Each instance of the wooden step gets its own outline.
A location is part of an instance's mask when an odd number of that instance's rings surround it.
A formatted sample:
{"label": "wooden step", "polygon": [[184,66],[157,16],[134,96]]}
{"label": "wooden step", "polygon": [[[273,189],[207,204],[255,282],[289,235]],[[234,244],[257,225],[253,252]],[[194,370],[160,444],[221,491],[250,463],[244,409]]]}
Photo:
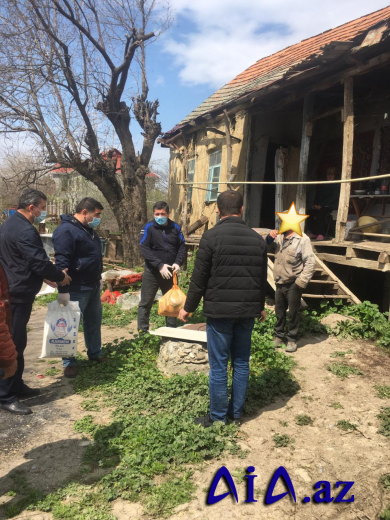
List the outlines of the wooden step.
{"label": "wooden step", "polygon": [[312,298],[331,299],[350,299],[352,298],[348,295],[329,295],[309,294],[302,294],[302,297],[305,298]]}
{"label": "wooden step", "polygon": [[311,279],[309,283],[318,284],[325,284],[334,285],[338,285],[338,282],[333,280],[325,280]]}

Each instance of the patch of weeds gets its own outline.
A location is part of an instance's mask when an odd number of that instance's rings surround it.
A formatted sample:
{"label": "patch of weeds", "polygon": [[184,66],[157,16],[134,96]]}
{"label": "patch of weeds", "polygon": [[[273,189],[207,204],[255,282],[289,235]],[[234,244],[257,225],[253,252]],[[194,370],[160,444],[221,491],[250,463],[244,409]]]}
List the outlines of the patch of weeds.
{"label": "patch of weeds", "polygon": [[336,425],[336,427],[343,431],[357,430],[357,425],[354,424],[346,420],[339,420]]}
{"label": "patch of weeds", "polygon": [[276,433],[273,437],[274,444],[276,448],[292,446],[295,441],[296,440],[287,434],[280,434]]}
{"label": "patch of weeds", "polygon": [[380,419],[381,423],[381,426],[379,430],[378,429],[378,433],[386,437],[390,437],[390,407],[382,407],[381,409],[381,413],[376,416]]}
{"label": "patch of weeds", "polygon": [[340,357],[345,358],[346,355],[354,353],[354,351],[350,350],[346,351],[336,351],[332,353],[330,357],[333,358],[335,358]]}
{"label": "patch of weeds", "polygon": [[382,475],[380,479],[380,483],[383,488],[389,491],[390,491],[390,474],[384,474],[386,475]]}
{"label": "patch of weeds", "polygon": [[301,399],[312,402],[314,400],[312,396],[301,396]]}
{"label": "patch of weeds", "polygon": [[46,359],[38,359],[37,362],[42,363],[46,363]]}
{"label": "patch of weeds", "polygon": [[88,415],[74,422],[74,430],[79,433],[83,433],[92,434],[96,431],[97,427],[98,426],[94,423],[93,416],[89,415]]}
{"label": "patch of weeds", "polygon": [[260,489],[256,489],[254,492],[254,496],[257,498],[262,497],[260,496],[264,495],[264,491]]}
{"label": "patch of weeds", "polygon": [[8,491],[6,494],[5,492],[5,496],[12,497],[16,496],[18,494],[15,491],[12,490]]}
{"label": "patch of weeds", "polygon": [[48,363],[54,365],[58,363],[60,361],[56,359],[52,360],[48,360]]}
{"label": "patch of weeds", "polygon": [[288,423],[289,422],[280,420],[279,422],[281,426],[286,427],[288,427]]}
{"label": "patch of weeds", "polygon": [[338,402],[334,402],[331,404],[327,406],[334,408],[335,409],[344,409],[344,407]]}
{"label": "patch of weeds", "polygon": [[379,518],[381,520],[390,520],[390,505],[389,503],[387,507],[384,511],[380,513]]}
{"label": "patch of weeds", "polygon": [[82,403],[81,404],[81,408],[85,410],[86,411],[100,411],[100,408],[96,400],[87,400]]}
{"label": "patch of weeds", "polygon": [[54,376],[60,373],[61,371],[59,369],[55,368],[49,368],[51,369],[46,370],[45,375],[48,376]]}
{"label": "patch of weeds", "polygon": [[145,512],[157,518],[165,518],[171,515],[175,507],[190,501],[194,496],[196,489],[196,487],[190,479],[192,472],[187,472],[179,477],[171,477],[165,482],[158,486],[155,486],[151,492],[146,498],[145,503]]}
{"label": "patch of weeds", "polygon": [[247,457],[250,452],[250,450],[242,450],[238,453],[238,457],[241,459],[243,459],[247,458]]}
{"label": "patch of weeds", "polygon": [[382,399],[390,399],[390,386],[388,385],[382,385],[380,386],[375,386],[377,393],[376,397],[378,397]]}
{"label": "patch of weeds", "polygon": [[42,494],[38,491],[30,486],[27,481],[25,475],[21,472],[17,471],[10,475],[10,476],[14,483],[14,490],[10,493],[14,493],[8,496],[21,496],[15,503],[10,503],[9,505],[5,505],[4,512],[7,518],[12,518],[19,515],[25,510],[32,504],[37,502],[42,498]]}
{"label": "patch of weeds", "polygon": [[295,423],[300,426],[313,425],[313,420],[310,416],[302,414],[299,414],[295,416]]}
{"label": "patch of weeds", "polygon": [[245,475],[247,474],[246,471],[246,469],[238,469],[231,471],[231,474],[234,478],[234,480],[236,484],[240,484],[244,482]]}
{"label": "patch of weeds", "polygon": [[351,375],[364,375],[362,371],[345,363],[334,363],[330,365],[327,366],[327,370],[331,372],[333,374],[343,379],[348,378],[350,374]]}

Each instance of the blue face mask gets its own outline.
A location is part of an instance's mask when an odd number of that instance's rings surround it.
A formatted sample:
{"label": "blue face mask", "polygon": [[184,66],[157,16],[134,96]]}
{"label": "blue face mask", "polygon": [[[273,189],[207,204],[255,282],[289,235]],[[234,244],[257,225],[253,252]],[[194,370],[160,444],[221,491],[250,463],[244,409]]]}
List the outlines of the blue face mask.
{"label": "blue face mask", "polygon": [[47,217],[47,213],[46,211],[42,211],[37,208],[39,212],[40,210],[40,216],[35,216],[34,214],[34,223],[37,224],[41,223]]}
{"label": "blue face mask", "polygon": [[166,224],[168,219],[167,217],[157,216],[155,218],[156,223],[160,225],[164,225]]}
{"label": "blue face mask", "polygon": [[[89,227],[94,229],[95,228],[99,226],[101,222],[101,218],[99,218],[93,217],[93,220],[90,222],[87,221]],[[92,216],[89,212],[88,213]]]}

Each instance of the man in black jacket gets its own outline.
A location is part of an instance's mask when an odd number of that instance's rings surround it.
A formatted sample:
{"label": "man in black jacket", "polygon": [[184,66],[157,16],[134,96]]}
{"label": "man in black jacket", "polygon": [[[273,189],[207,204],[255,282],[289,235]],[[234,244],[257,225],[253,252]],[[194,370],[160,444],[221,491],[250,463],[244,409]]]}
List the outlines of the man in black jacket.
{"label": "man in black jacket", "polygon": [[[69,301],[78,301],[83,318],[84,335],[88,358],[92,361],[99,362],[107,361],[102,357],[101,342],[102,307],[100,298],[101,284],[101,275],[103,268],[103,258],[100,238],[95,229],[100,223],[103,207],[100,202],[90,197],[86,197],[78,204],[74,215],[61,215],[61,225],[53,232],[53,244],[55,252],[56,264],[61,268],[68,268],[72,281],[70,285],[59,289],[58,300],[62,305],[67,305]],[[76,357],[63,358],[64,376],[70,378],[76,377]]]}
{"label": "man in black jacket", "polygon": [[[227,418],[239,422],[244,407],[249,377],[249,362],[251,346],[251,338],[255,317],[264,322],[266,316],[264,308],[267,279],[267,251],[266,244],[262,237],[247,226],[241,218],[243,209],[243,197],[237,192],[229,190],[218,195],[217,204],[221,220],[215,227],[205,233],[201,240],[185,305],[178,318],[186,322],[190,313],[195,311],[202,297],[204,301],[204,313],[207,318],[207,341],[210,369],[209,379],[210,399],[210,416],[200,421],[206,427],[217,421],[226,422]],[[227,370],[229,355],[231,355],[233,370],[233,382],[230,404],[228,401]]]}
{"label": "man in black jacket", "polygon": [[24,360],[23,354],[27,344],[27,325],[30,318],[33,303],[42,286],[43,281],[53,286],[59,284],[63,286],[69,284],[71,280],[66,269],[62,269],[52,263],[45,252],[39,233],[32,224],[41,222],[46,216],[46,196],[38,190],[27,189],[22,194],[19,200],[18,211],[5,222],[0,228],[0,260],[8,281],[13,322],[12,327],[12,335],[17,351],[17,370],[14,376],[5,380],[0,380],[0,408],[15,414],[22,415],[32,413],[31,409],[18,400],[22,398],[33,397],[39,394],[39,390],[30,388],[23,382]]}
{"label": "man in black jacket", "polygon": [[[177,274],[186,257],[185,240],[179,225],[168,218],[169,212],[169,207],[167,203],[163,201],[159,201],[154,204],[153,209],[154,220],[151,221],[144,225],[140,233],[140,242],[141,252],[145,260],[145,266],[142,280],[141,295],[141,299],[138,311],[138,330],[145,332],[149,330],[149,315],[157,292],[159,287],[164,295],[167,292],[172,288],[173,282],[171,269]],[[176,318],[168,317],[166,321],[167,326],[172,327],[176,327]]]}

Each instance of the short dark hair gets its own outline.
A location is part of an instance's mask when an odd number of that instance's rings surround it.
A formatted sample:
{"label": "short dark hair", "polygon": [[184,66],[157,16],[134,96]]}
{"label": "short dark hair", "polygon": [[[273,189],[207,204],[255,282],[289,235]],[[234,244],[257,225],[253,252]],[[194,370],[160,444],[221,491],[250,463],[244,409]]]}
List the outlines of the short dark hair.
{"label": "short dark hair", "polygon": [[217,199],[217,204],[221,217],[240,214],[243,203],[243,198],[241,194],[233,190],[227,190],[219,195]]}
{"label": "short dark hair", "polygon": [[46,201],[47,199],[46,195],[40,191],[35,189],[27,188],[22,193],[20,196],[17,209],[26,209],[29,205],[34,205],[35,207],[39,205],[42,199]]}
{"label": "short dark hair", "polygon": [[104,208],[100,202],[95,199],[91,197],[84,197],[86,198],[82,199],[76,207],[76,213],[81,213],[84,209],[90,212],[96,210],[96,209],[101,210],[105,209]]}
{"label": "short dark hair", "polygon": [[153,206],[153,212],[156,210],[165,210],[169,215],[169,205],[164,201],[157,201]]}

